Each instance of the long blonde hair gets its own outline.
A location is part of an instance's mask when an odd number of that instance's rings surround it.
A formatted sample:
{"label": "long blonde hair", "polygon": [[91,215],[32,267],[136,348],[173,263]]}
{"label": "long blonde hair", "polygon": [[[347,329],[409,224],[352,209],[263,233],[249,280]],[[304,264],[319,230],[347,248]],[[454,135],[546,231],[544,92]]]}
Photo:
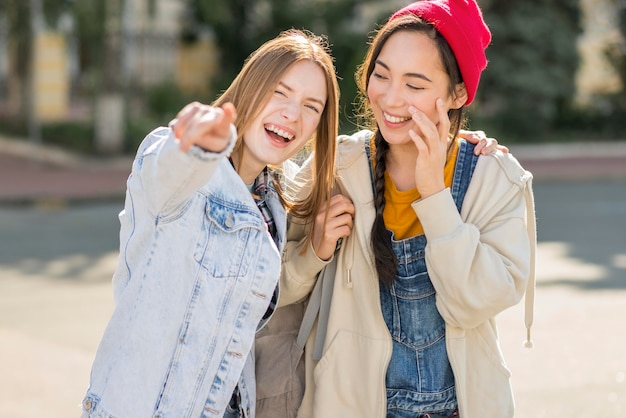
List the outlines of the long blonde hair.
{"label": "long blonde hair", "polygon": [[233,152],[241,154],[243,147],[242,136],[249,126],[264,108],[283,75],[296,63],[305,60],[315,63],[324,71],[328,96],[315,134],[311,139],[313,155],[312,170],[313,179],[311,192],[297,200],[282,189],[278,183],[276,188],[283,203],[291,215],[304,220],[306,224],[313,221],[322,204],[330,199],[334,177],[334,165],[336,150],[336,138],[338,134],[339,100],[339,89],[333,60],[325,37],[316,35],[307,31],[291,29],[283,32],[275,38],[265,43],[249,56],[238,75],[228,88],[213,104],[218,106],[228,102],[233,103],[237,110],[236,126],[238,134],[237,143]]}

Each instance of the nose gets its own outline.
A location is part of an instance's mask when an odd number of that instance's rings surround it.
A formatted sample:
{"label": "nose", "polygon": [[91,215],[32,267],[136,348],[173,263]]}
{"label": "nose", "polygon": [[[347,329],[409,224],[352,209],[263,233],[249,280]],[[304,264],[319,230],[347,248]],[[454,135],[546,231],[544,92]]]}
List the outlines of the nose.
{"label": "nose", "polygon": [[403,95],[402,95],[400,86],[399,86],[392,82],[384,93],[385,104],[390,107],[396,107],[404,105],[405,101]]}
{"label": "nose", "polygon": [[295,121],[299,117],[300,109],[299,105],[297,103],[293,102],[288,102],[290,103],[285,103],[285,104],[281,112],[281,116],[285,118],[286,120],[291,121]]}

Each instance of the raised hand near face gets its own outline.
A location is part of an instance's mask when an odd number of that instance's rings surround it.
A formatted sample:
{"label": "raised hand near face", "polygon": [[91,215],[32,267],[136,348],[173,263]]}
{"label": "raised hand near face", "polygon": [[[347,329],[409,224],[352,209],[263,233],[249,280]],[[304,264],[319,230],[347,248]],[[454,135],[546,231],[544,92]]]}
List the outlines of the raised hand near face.
{"label": "raised hand near face", "polygon": [[418,151],[415,170],[415,181],[416,187],[423,199],[444,189],[445,185],[443,176],[449,142],[449,137],[450,121],[448,117],[447,112],[441,99],[437,99],[436,104],[436,108],[438,115],[439,122],[437,125],[422,112],[414,106],[408,107],[413,120],[417,126],[417,130],[409,129],[409,134]]}
{"label": "raised hand near face", "polygon": [[207,151],[219,153],[224,150],[228,146],[230,139],[230,125],[235,121],[236,115],[235,107],[231,103],[227,103],[220,107],[215,107],[196,102],[192,102],[184,107],[177,115],[170,125],[176,137],[180,144],[180,148],[183,152],[187,152],[193,145],[195,145]]}

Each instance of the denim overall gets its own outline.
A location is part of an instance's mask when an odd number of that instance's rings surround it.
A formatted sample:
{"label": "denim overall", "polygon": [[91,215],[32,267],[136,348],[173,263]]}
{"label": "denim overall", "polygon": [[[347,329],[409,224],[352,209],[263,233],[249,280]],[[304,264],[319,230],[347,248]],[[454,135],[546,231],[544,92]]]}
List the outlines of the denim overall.
{"label": "denim overall", "polygon": [[[393,251],[398,261],[397,276],[391,287],[380,284],[380,293],[383,316],[393,340],[392,356],[386,372],[387,418],[411,418],[429,416],[450,416],[457,408],[454,377],[447,355],[445,336],[445,324],[435,305],[435,290],[428,275],[425,258],[426,238],[424,234],[401,240],[395,240],[390,230]],[[454,171],[451,192],[459,212],[478,158],[473,153],[474,146],[465,141],[461,141]],[[452,255],[449,262],[454,262]]]}

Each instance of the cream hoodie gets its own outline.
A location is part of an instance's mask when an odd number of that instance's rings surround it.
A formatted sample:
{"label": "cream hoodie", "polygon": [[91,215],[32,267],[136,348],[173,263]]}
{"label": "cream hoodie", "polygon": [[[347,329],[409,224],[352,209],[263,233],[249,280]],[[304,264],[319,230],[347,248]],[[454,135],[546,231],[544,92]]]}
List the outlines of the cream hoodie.
{"label": "cream hoodie", "polygon": [[[437,293],[437,306],[446,323],[446,345],[454,374],[461,418],[512,417],[514,406],[509,371],[506,366],[499,346],[495,318],[497,314],[519,302],[526,292],[526,323],[529,341],[534,296],[536,239],[534,205],[531,183],[532,175],[523,169],[513,156],[496,151],[479,159],[459,215],[449,189],[412,204],[423,225],[428,242],[426,249],[427,268]],[[305,352],[306,384],[304,399],[298,414],[299,418],[386,417],[385,375],[392,351],[392,341],[382,316],[378,283],[370,241],[370,231],[375,215],[368,162],[363,143],[370,138],[371,132],[362,131],[350,136],[339,136],[338,141],[337,174],[339,189],[353,200],[356,210],[353,230],[337,254],[337,270],[321,359],[317,361],[312,357],[317,330],[317,322],[308,338]],[[280,306],[302,299],[311,291],[317,274],[325,264],[309,249],[302,255],[299,244],[305,232],[301,225],[291,224],[283,265]],[[309,167],[304,164],[302,174],[306,178]]]}

